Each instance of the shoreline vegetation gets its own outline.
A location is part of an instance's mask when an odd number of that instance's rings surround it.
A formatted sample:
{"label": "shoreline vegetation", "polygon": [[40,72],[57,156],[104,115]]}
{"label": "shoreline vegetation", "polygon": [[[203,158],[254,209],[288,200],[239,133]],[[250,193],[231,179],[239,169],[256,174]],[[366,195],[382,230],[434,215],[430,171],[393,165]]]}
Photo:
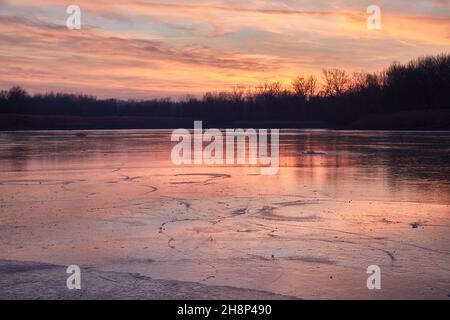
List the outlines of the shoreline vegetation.
{"label": "shoreline vegetation", "polygon": [[381,72],[348,74],[345,70],[325,69],[321,79],[311,76],[298,76],[288,87],[279,82],[265,83],[255,87],[235,86],[230,91],[206,93],[201,99],[190,96],[178,101],[173,101],[169,98],[140,101],[134,100],[100,99],[87,95],[52,93],[29,95],[24,88],[18,87],[0,91],[0,130],[83,129],[147,129],[192,128],[194,120],[202,120],[205,127],[300,128],[310,128],[384,130],[450,130],[450,53],[435,56],[420,57],[405,64],[393,63]]}

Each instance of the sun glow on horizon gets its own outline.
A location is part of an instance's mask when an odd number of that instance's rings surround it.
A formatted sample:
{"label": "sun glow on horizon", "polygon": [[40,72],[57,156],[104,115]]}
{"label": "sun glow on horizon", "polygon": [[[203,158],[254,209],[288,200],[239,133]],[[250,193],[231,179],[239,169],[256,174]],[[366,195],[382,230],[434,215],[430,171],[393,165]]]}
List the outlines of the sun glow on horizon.
{"label": "sun glow on horizon", "polygon": [[187,94],[200,95],[208,91],[222,91],[237,85],[254,87],[262,83],[281,81],[286,87],[298,75],[320,75],[322,68],[341,68],[351,72],[380,70],[394,61],[404,62],[422,55],[430,55],[449,52],[450,40],[448,30],[450,7],[446,1],[419,1],[413,5],[404,0],[392,5],[389,1],[379,1],[382,12],[382,30],[367,30],[365,8],[348,0],[333,4],[325,2],[309,1],[298,3],[263,0],[243,3],[232,1],[179,1],[167,2],[121,0],[116,2],[77,0],[82,12],[82,30],[69,30],[65,27],[67,2],[59,0],[16,1],[4,0],[0,2],[0,71],[2,75],[0,88],[5,89],[15,85],[23,86],[32,93],[53,91],[82,92],[100,97],[131,98],[170,97],[177,98]]}

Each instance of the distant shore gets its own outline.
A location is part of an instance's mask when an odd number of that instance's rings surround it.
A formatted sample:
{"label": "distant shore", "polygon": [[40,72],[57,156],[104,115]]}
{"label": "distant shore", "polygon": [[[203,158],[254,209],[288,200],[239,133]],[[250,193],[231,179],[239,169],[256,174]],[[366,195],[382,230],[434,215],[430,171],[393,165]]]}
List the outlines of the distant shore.
{"label": "distant shore", "polygon": [[18,114],[0,114],[0,131],[26,130],[84,130],[107,129],[157,129],[192,128],[194,120],[203,120],[205,127],[223,128],[227,127],[234,128],[268,128],[329,129],[352,130],[450,130],[450,110],[419,110],[382,114],[376,114],[365,116],[351,123],[343,125],[331,125],[325,122],[317,121],[258,120],[246,121],[219,122],[206,119],[200,119],[168,117],[128,116],[73,116]]}

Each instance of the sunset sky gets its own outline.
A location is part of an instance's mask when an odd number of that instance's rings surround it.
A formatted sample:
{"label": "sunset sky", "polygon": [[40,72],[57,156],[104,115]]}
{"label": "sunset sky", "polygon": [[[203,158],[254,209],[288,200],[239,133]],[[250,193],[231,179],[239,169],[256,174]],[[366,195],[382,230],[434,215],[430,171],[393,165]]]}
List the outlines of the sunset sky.
{"label": "sunset sky", "polygon": [[[207,91],[224,90],[238,84],[253,85],[266,81],[281,81],[287,83],[298,74],[319,74],[323,68],[343,68],[349,71],[377,71],[394,61],[405,62],[413,58],[450,51],[450,0],[373,0],[367,1],[345,0],[324,1],[308,0],[239,0],[196,1],[70,0],[0,0],[0,89],[6,89],[14,85],[21,85],[31,93],[54,91],[89,93],[101,97],[133,98],[137,99],[166,96],[177,98],[187,94],[199,95]],[[68,30],[66,26],[66,7],[72,4],[80,5],[82,12],[82,30]],[[380,6],[382,13],[382,30],[370,30],[366,28],[367,7],[372,4]]]}

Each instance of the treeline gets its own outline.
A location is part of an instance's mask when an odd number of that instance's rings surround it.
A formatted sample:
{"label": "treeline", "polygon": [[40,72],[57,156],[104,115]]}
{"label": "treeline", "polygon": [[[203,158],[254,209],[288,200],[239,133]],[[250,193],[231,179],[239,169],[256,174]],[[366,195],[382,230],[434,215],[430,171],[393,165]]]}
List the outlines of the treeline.
{"label": "treeline", "polygon": [[29,95],[23,88],[16,87],[0,92],[0,113],[13,114],[80,116],[130,116],[195,118],[219,125],[242,121],[318,121],[334,126],[344,126],[365,116],[419,110],[435,110],[450,109],[450,54],[442,54],[435,56],[422,57],[405,64],[394,63],[383,71],[375,73],[356,73],[350,74],[343,70],[335,69],[324,70],[321,79],[311,76],[300,76],[293,80],[291,85],[287,87],[278,82],[266,83],[256,87],[237,86],[226,92],[215,92],[207,93],[201,98],[190,97],[179,101],[172,101],[168,98],[143,101],[107,99],[98,99],[93,96],[55,93]]}

